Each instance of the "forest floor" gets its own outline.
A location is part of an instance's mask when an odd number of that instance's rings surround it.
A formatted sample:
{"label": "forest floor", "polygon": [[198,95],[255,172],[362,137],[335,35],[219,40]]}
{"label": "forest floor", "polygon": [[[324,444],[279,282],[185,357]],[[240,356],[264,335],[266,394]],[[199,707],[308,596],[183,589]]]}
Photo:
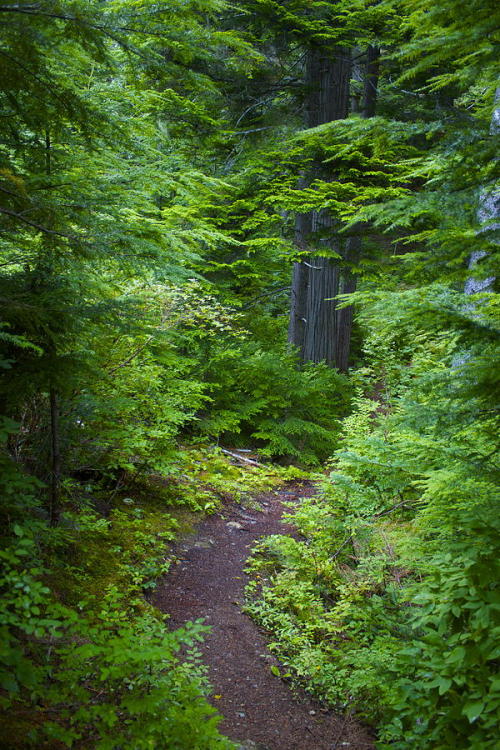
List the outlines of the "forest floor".
{"label": "forest floor", "polygon": [[244,505],[233,502],[225,504],[219,512],[206,518],[190,536],[183,539],[173,551],[179,561],[159,583],[154,598],[154,604],[169,615],[171,627],[179,627],[187,621],[202,618],[212,629],[201,647],[213,689],[212,702],[224,718],[220,728],[223,734],[250,750],[366,750],[375,747],[370,731],[351,716],[338,714],[316,702],[302,690],[294,689],[270,670],[273,665],[278,666],[277,659],[267,650],[265,633],[241,610],[247,578],[243,570],[253,544],[262,536],[290,532],[292,528],[282,521],[283,503],[314,493],[313,484],[289,485],[282,490],[261,495]]}

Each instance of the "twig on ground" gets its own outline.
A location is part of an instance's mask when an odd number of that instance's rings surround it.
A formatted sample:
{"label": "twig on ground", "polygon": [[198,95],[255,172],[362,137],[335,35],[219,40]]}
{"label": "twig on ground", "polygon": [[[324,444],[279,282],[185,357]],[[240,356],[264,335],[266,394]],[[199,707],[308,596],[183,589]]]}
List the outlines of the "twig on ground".
{"label": "twig on ground", "polygon": [[235,459],[248,464],[256,466],[264,467],[265,466],[261,463],[252,459],[246,458],[230,451],[223,448],[219,449],[225,454]]}

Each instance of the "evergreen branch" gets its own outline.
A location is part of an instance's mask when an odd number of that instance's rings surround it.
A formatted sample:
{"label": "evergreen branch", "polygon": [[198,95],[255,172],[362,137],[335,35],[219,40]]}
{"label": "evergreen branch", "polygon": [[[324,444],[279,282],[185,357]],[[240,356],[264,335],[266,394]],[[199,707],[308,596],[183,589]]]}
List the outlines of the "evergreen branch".
{"label": "evergreen branch", "polygon": [[5,188],[0,185],[0,192],[2,192],[13,197],[22,199],[24,197],[22,194],[9,190]]}
{"label": "evergreen branch", "polygon": [[118,370],[126,366],[132,362],[149,344],[155,337],[155,335],[150,335],[144,343],[140,346],[126,359],[122,362],[108,370],[108,374],[112,374]]}
{"label": "evergreen branch", "polygon": [[288,285],[264,293],[256,297],[252,300],[241,307],[242,310],[248,309],[254,305],[259,300],[265,297],[272,296],[286,290],[286,291],[290,290]]}
{"label": "evergreen branch", "polygon": [[62,237],[68,239],[80,241],[80,239],[76,235],[72,235],[52,230],[45,226],[25,218],[22,214],[0,207],[0,212],[24,223],[46,234]]}
{"label": "evergreen branch", "polygon": [[24,261],[26,261],[29,256],[23,256],[23,257],[11,259],[10,261],[7,261],[0,264],[0,268],[9,266],[14,265],[18,265]]}
{"label": "evergreen branch", "polygon": [[[29,76],[36,80],[42,87],[48,88],[55,98],[66,108],[68,103],[58,94],[50,84],[50,80],[44,80],[31,71],[30,69],[17,59],[8,54],[4,50],[0,49],[0,54],[10,61],[10,62],[19,67]],[[35,94],[32,94],[42,101],[42,99]]]}
{"label": "evergreen branch", "polygon": [[242,131],[233,131],[233,135],[244,135],[267,130],[276,128],[273,124],[272,126],[265,126]]}
{"label": "evergreen branch", "polygon": [[56,19],[74,23],[103,33],[128,48],[125,42],[116,39],[110,35],[114,32],[133,33],[156,37],[165,38],[165,31],[156,31],[140,29],[133,27],[117,25],[111,28],[103,24],[93,23],[80,17],[59,13],[52,13],[38,9],[36,6],[27,6],[23,8],[19,6],[0,6],[0,12],[10,13],[11,12],[20,13],[26,15],[34,15]]}

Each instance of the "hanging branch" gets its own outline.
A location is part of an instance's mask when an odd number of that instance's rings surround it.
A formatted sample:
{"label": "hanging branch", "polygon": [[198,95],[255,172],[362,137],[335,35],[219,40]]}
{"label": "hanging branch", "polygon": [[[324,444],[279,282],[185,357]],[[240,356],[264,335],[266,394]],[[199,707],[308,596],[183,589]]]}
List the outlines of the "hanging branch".
{"label": "hanging branch", "polygon": [[284,291],[288,291],[289,287],[288,285],[264,293],[256,297],[252,300],[241,307],[242,310],[248,309],[258,302],[257,301],[265,297],[276,295]]}
{"label": "hanging branch", "polygon": [[[384,516],[391,513],[407,504],[410,501],[404,500],[387,509],[372,515],[366,520],[370,520]],[[340,553],[345,546],[351,542],[354,538],[355,534],[353,533],[346,539],[331,557],[332,560],[336,558]]]}

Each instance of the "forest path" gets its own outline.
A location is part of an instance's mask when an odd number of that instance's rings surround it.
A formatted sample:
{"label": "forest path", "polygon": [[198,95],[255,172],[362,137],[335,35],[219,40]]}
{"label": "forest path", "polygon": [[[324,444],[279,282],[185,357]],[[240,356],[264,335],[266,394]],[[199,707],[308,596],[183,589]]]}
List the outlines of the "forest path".
{"label": "forest path", "polygon": [[315,494],[311,483],[289,486],[283,490],[258,496],[249,507],[234,502],[228,503],[217,513],[206,518],[192,535],[182,540],[174,550],[180,561],[160,582],[154,596],[154,604],[169,615],[171,627],[179,627],[189,620],[203,618],[213,629],[201,647],[214,691],[211,701],[225,718],[220,727],[223,733],[249,750],[365,750],[375,747],[368,731],[349,716],[337,715],[314,701],[303,691],[292,691],[283,680],[272,673],[271,666],[279,663],[267,650],[265,636],[255,623],[240,610],[247,577],[243,571],[252,546],[259,537],[292,530],[281,520],[284,502],[302,496]]}

